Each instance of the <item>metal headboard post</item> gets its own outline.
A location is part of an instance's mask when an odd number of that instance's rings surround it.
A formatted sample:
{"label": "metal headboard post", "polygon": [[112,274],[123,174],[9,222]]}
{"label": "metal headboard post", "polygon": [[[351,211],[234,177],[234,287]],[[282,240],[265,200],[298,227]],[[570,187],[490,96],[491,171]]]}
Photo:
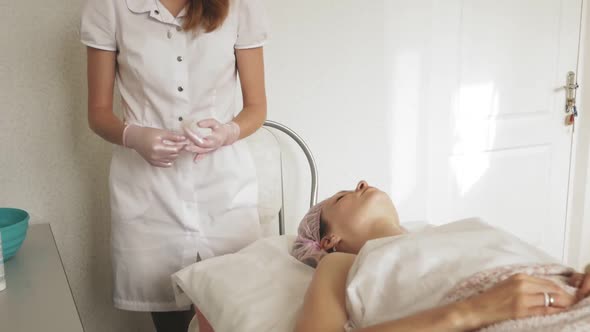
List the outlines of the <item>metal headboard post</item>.
{"label": "metal headboard post", "polygon": [[[265,127],[269,127],[280,131],[287,135],[295,141],[305,154],[311,171],[311,186],[310,207],[314,206],[317,202],[318,190],[318,173],[316,163],[310,149],[303,139],[294,131],[286,126],[275,121],[267,120],[264,124]],[[283,198],[282,206],[279,212],[279,231],[280,235],[285,235],[284,204],[284,196]],[[281,176],[281,182],[283,179],[281,174]]]}

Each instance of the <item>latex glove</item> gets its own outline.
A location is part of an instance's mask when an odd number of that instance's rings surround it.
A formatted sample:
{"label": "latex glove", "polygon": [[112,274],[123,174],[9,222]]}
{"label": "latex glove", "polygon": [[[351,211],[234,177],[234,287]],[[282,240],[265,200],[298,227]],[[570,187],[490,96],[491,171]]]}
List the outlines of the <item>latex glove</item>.
{"label": "latex glove", "polygon": [[190,152],[195,154],[193,161],[196,162],[205,158],[207,154],[214,150],[215,149],[210,149],[202,148],[196,145],[191,142],[186,146],[184,148],[185,151]]}
{"label": "latex glove", "polygon": [[181,135],[165,130],[154,128],[131,125],[127,125],[123,132],[123,145],[133,149],[137,152],[149,163],[153,166],[166,168],[171,167],[173,163],[177,158],[181,150],[189,143],[185,136]]}
{"label": "latex glove", "polygon": [[240,128],[238,124],[233,121],[223,124],[214,119],[208,119],[197,122],[199,128],[207,128],[211,130],[210,134],[204,138],[202,138],[189,127],[184,128],[188,138],[192,141],[193,144],[201,148],[215,150],[223,146],[231,145],[238,140],[240,133]]}

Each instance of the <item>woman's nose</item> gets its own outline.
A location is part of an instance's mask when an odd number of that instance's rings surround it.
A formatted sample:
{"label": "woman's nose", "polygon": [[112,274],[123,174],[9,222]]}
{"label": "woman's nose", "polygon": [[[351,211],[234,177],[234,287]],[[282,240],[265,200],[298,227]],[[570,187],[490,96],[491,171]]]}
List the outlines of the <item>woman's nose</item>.
{"label": "woman's nose", "polygon": [[368,187],[368,183],[365,181],[364,180],[360,181],[357,185],[356,190],[357,191],[363,190]]}

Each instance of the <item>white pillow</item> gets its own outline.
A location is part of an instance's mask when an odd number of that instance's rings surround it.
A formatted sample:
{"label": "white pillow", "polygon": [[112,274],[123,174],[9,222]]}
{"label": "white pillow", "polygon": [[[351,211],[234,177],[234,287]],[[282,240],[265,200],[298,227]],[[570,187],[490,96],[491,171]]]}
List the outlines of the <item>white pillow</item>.
{"label": "white pillow", "polygon": [[295,237],[289,236],[277,236],[260,240],[238,252],[206,260],[192,265],[176,273],[172,277],[178,303],[185,306],[188,300],[195,304],[207,318],[216,332],[239,332],[293,331],[297,312],[302,305],[303,299],[314,270],[298,261],[290,255],[291,246]]}
{"label": "white pillow", "polygon": [[[293,258],[290,254],[295,236],[276,236],[260,240],[237,253],[214,258],[194,264],[172,275],[178,305],[188,305],[192,303],[199,307],[217,332],[247,332],[251,331],[262,332],[271,331],[276,332],[293,331],[297,312],[303,303],[303,299],[314,270]],[[417,221],[402,224],[409,232],[417,232],[433,227],[424,222]]]}

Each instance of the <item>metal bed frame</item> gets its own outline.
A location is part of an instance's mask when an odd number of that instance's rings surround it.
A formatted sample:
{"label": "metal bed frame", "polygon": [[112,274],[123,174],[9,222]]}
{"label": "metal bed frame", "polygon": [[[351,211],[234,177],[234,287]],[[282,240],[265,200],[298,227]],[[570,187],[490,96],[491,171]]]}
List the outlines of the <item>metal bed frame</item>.
{"label": "metal bed frame", "polygon": [[[316,204],[318,193],[318,176],[317,165],[309,147],[303,139],[294,131],[288,127],[278,122],[268,120],[264,122],[264,127],[276,129],[290,137],[298,145],[305,155],[309,165],[311,174],[311,185],[310,208]],[[282,151],[280,155],[281,175],[281,208],[279,212],[279,234],[284,236],[285,232],[284,207],[285,209],[284,200],[283,177]],[[269,130],[273,136],[275,135]]]}

